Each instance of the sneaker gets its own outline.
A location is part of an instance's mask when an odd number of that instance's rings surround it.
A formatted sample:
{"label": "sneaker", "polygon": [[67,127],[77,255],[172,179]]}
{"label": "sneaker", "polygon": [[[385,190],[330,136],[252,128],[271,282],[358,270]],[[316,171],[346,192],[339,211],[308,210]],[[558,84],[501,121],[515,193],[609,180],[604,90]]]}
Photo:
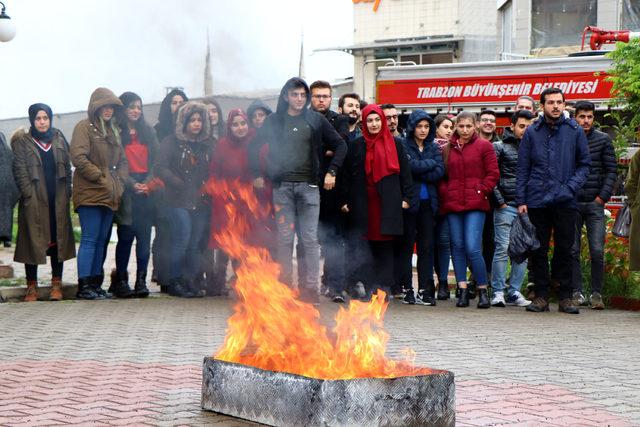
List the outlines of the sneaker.
{"label": "sneaker", "polygon": [[412,289],[410,290],[406,290],[404,294],[403,303],[406,304],[412,304],[410,305],[416,304],[416,298],[413,290]]}
{"label": "sneaker", "polygon": [[549,307],[548,302],[547,300],[541,297],[536,297],[532,302],[532,303],[527,306],[526,307],[526,311],[533,312],[547,312],[549,311]]}
{"label": "sneaker", "polygon": [[394,299],[403,300],[405,297],[405,293],[403,292],[398,292],[400,293],[395,293],[393,296]]}
{"label": "sneaker", "polygon": [[596,310],[602,310],[605,308],[604,305],[601,294],[596,292],[590,295],[590,308]]}
{"label": "sneaker", "polygon": [[525,298],[520,292],[516,291],[512,294],[507,296],[506,303],[507,305],[514,306],[525,307],[531,304],[531,301]]}
{"label": "sneaker", "polygon": [[345,299],[342,295],[337,293],[331,296],[331,301],[335,303],[345,303]]}
{"label": "sneaker", "polygon": [[575,291],[572,296],[571,299],[573,300],[573,304],[576,306],[584,306],[588,305],[588,302],[584,296],[581,291]]}
{"label": "sneaker", "polygon": [[505,304],[504,293],[500,291],[499,292],[495,292],[491,301],[491,306],[496,307],[505,307]]}
{"label": "sneaker", "polygon": [[428,306],[436,306],[436,299],[429,295],[423,290],[419,290],[416,299],[416,304],[418,304]]}
{"label": "sneaker", "polygon": [[579,309],[578,305],[576,305],[574,300],[571,298],[567,298],[562,300],[559,302],[559,312],[561,312],[571,314],[579,314]]}

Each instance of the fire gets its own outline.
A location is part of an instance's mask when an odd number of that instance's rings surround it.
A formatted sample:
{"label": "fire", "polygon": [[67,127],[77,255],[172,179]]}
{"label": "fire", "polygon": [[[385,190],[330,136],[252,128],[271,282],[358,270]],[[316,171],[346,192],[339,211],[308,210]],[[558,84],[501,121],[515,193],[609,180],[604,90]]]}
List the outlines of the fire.
{"label": "fire", "polygon": [[330,330],[322,324],[318,310],[312,305],[299,300],[297,291],[278,281],[280,266],[272,260],[267,250],[250,242],[257,225],[270,214],[269,208],[258,201],[250,184],[237,181],[232,182],[211,180],[206,186],[206,191],[224,204],[229,223],[213,236],[222,249],[240,264],[236,271],[237,279],[235,285],[238,301],[229,320],[224,343],[214,357],[220,360],[253,366],[261,369],[291,373],[321,379],[345,379],[371,377],[384,378],[430,374],[432,370],[412,365],[414,353],[408,350],[403,360],[394,360],[385,356],[388,335],[383,328],[384,315],[387,308],[384,292],[380,291],[369,302],[351,301],[347,309],[341,307],[335,317],[335,326]]}

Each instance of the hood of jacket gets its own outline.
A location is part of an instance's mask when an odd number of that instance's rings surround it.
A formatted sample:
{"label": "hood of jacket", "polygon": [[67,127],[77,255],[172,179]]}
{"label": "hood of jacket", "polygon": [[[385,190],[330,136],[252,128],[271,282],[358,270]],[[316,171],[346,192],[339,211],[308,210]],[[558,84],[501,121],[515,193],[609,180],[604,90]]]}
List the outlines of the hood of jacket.
{"label": "hood of jacket", "polygon": [[430,116],[430,115],[423,110],[418,109],[413,111],[410,115],[407,122],[406,131],[406,135],[407,139],[413,141],[414,137],[415,129],[418,123],[423,120],[427,120],[429,124],[429,132],[426,139],[425,138],[425,143],[429,143],[434,141],[436,133],[436,128],[434,120]]}
{"label": "hood of jacket", "polygon": [[279,115],[283,115],[287,113],[289,105],[287,98],[288,91],[294,87],[302,85],[304,88],[307,95],[306,101],[304,109],[306,110],[310,104],[310,91],[309,87],[306,82],[302,79],[298,77],[295,77],[288,80],[285,84],[281,90],[277,105],[276,112]]}
{"label": "hood of jacket", "polygon": [[96,114],[100,108],[108,105],[112,105],[117,108],[123,106],[121,100],[110,90],[106,88],[97,88],[91,95],[87,111],[89,120],[93,122],[96,118]]}
{"label": "hood of jacket", "polygon": [[510,127],[505,127],[501,138],[502,142],[512,144],[517,144],[521,141],[519,140],[518,140]]}
{"label": "hood of jacket", "polygon": [[267,116],[273,113],[272,109],[265,103],[261,100],[257,99],[250,104],[247,109],[247,116],[250,122],[253,115],[258,109],[262,109],[266,112]]}
{"label": "hood of jacket", "polygon": [[[178,111],[175,129],[175,136],[182,141],[203,142],[207,140],[211,137],[211,125],[206,105],[199,102],[189,101],[182,106]],[[202,119],[203,126],[201,131],[194,140],[188,138],[185,133],[184,130],[185,125],[193,113],[199,113]]]}

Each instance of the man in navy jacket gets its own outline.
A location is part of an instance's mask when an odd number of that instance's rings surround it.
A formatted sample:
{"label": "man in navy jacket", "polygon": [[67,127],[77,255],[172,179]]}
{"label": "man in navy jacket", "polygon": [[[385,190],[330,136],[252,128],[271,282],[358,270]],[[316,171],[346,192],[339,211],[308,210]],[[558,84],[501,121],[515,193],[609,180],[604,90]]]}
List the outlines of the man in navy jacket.
{"label": "man in navy jacket", "polygon": [[587,180],[591,159],[584,130],[573,120],[566,118],[563,113],[565,106],[564,95],[559,88],[548,88],[541,93],[542,117],[528,128],[520,144],[518,156],[516,201],[519,213],[528,213],[537,231],[541,246],[532,256],[531,260],[535,283],[535,300],[525,310],[535,312],[550,311],[548,305],[550,278],[548,259],[549,242],[552,230],[554,234],[554,255],[557,259],[557,269],[554,273],[559,281],[559,311],[574,314],[580,313],[571,298],[572,294],[571,278],[572,260],[571,248],[575,239],[577,199],[578,192]]}

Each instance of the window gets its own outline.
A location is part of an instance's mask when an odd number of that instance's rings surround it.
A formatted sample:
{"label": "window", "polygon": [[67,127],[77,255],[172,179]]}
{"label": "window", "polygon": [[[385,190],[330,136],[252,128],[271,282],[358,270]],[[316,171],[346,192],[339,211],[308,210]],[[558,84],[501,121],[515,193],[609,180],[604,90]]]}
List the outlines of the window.
{"label": "window", "polygon": [[532,49],[548,47],[573,46],[580,44],[583,28],[589,25],[597,25],[597,0],[532,0],[532,38],[531,43]]}
{"label": "window", "polygon": [[622,24],[621,29],[623,30],[640,31],[640,0],[623,0],[622,15]]}

